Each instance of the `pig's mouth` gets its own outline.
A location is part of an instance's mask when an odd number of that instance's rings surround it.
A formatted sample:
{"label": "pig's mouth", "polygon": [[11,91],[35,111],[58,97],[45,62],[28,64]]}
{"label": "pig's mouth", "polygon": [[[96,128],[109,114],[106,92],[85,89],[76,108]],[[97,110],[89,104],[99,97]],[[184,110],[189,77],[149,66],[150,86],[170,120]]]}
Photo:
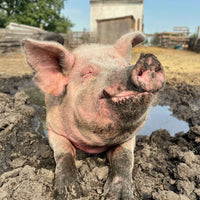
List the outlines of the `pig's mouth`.
{"label": "pig's mouth", "polygon": [[135,104],[144,104],[148,103],[149,99],[149,97],[151,97],[155,94],[151,92],[142,91],[144,92],[136,91],[130,91],[128,90],[122,91],[116,94],[112,94],[112,95],[105,90],[103,90],[101,95],[100,96],[100,100],[103,99],[108,100],[110,103],[115,104],[125,104],[129,105],[134,103]]}
{"label": "pig's mouth", "polygon": [[[102,106],[102,110],[104,109],[112,112],[113,111],[119,118],[118,119],[124,123],[121,124],[125,124],[126,127],[128,127],[127,130],[131,129],[133,120],[137,120],[141,118],[146,112],[148,109],[149,105],[153,99],[154,93],[145,91],[141,92],[136,91],[128,90],[119,91],[118,93],[112,93],[112,96],[106,89],[104,90],[103,90],[101,95],[100,100]],[[106,114],[105,117],[107,116]]]}

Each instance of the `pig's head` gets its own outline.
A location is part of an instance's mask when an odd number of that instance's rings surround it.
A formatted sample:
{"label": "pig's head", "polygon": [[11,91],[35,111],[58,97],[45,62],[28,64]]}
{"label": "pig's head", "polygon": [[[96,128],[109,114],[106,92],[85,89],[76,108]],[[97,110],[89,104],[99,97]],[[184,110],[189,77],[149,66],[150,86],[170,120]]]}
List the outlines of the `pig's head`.
{"label": "pig's head", "polygon": [[[71,53],[62,46],[56,43],[48,42],[40,42],[32,40],[25,40],[23,43],[27,59],[29,64],[36,72],[34,79],[39,88],[47,94],[47,114],[48,122],[52,128],[58,129],[67,132],[79,131],[85,136],[89,131],[96,134],[109,135],[118,135],[123,132],[132,132],[144,121],[149,106],[154,96],[164,85],[164,74],[163,69],[156,57],[151,54],[142,54],[135,66],[131,64],[131,48],[143,42],[145,38],[142,33],[136,32],[124,35],[113,45],[96,45],[98,44],[80,46]],[[59,122],[55,119],[59,117]]]}

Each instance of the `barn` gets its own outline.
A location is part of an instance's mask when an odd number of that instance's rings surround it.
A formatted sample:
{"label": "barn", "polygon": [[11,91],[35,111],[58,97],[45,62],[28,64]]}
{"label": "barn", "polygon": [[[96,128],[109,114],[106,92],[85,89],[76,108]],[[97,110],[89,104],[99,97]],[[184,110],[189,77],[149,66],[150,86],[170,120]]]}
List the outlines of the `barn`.
{"label": "barn", "polygon": [[134,20],[134,25],[133,30],[143,31],[143,18],[144,0],[90,0],[90,31],[92,32],[96,32],[97,34],[98,21],[103,20],[115,19],[119,18],[120,20],[125,17],[130,16],[132,16]]}
{"label": "barn", "polygon": [[123,35],[131,31],[131,30],[135,31],[135,18],[134,20],[133,16],[126,16],[124,17],[112,18],[100,20],[97,20],[97,39],[98,43],[105,44],[112,44]]}

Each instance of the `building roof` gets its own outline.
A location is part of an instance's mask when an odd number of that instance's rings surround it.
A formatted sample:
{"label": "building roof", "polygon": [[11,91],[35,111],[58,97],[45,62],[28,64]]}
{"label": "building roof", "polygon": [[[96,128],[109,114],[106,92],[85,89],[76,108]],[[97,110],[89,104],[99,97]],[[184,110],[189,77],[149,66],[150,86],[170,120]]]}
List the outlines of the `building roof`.
{"label": "building roof", "polygon": [[105,3],[103,4],[110,3],[142,3],[145,1],[143,0],[90,0],[90,3]]}
{"label": "building roof", "polygon": [[123,19],[128,19],[135,20],[133,16],[131,15],[127,15],[129,16],[125,16],[113,18],[99,19],[95,20],[98,22],[111,21]]}

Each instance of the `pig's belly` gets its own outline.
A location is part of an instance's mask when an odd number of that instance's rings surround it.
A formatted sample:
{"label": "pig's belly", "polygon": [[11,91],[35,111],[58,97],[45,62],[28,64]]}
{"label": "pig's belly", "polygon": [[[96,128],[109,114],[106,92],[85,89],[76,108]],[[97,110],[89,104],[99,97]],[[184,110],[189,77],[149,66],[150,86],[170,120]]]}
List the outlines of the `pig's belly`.
{"label": "pig's belly", "polygon": [[98,154],[104,152],[108,150],[110,146],[105,146],[101,147],[97,146],[90,146],[76,143],[76,142],[71,141],[74,146],[79,149],[85,152],[93,154]]}
{"label": "pig's belly", "polygon": [[73,145],[79,149],[88,153],[98,154],[106,151],[110,148],[114,146],[118,145],[129,140],[133,137],[133,133],[127,133],[113,137],[112,135],[110,138],[107,138],[107,143],[104,143],[102,138],[92,134],[90,135],[90,139],[82,137],[80,141],[80,138],[73,138],[75,137],[70,138],[70,137],[68,138]]}
{"label": "pig's belly", "polygon": [[66,132],[62,130],[59,130],[55,131],[52,126],[48,123],[47,122],[47,127],[48,131],[54,132],[56,135],[64,137],[70,141],[73,145],[74,146],[79,149],[85,152],[95,154],[101,153],[107,151],[111,145],[105,144],[103,144],[101,139],[98,136],[92,135],[89,137],[84,137],[78,130],[75,134],[73,131],[73,134],[69,134]]}
{"label": "pig's belly", "polygon": [[[81,132],[77,131],[64,131],[60,129],[60,130],[55,131],[49,123],[47,127],[47,128],[55,133],[64,137],[70,141],[75,147],[83,151],[88,153],[97,154],[102,153],[106,151],[110,148],[126,141],[132,138],[133,134],[129,133],[130,134],[126,133],[121,135],[116,136],[112,135],[111,134],[109,138],[107,135],[107,140],[105,140],[105,138],[95,134],[90,134],[88,133],[87,137],[82,134]],[[67,134],[70,132],[72,134]]]}
{"label": "pig's belly", "polygon": [[77,148],[83,151],[88,153],[97,154],[107,151],[113,144],[108,143],[106,144],[103,142],[101,138],[96,135],[91,134],[89,137],[84,137],[80,132],[78,136],[77,134],[71,135],[66,135],[66,136],[71,143]]}

